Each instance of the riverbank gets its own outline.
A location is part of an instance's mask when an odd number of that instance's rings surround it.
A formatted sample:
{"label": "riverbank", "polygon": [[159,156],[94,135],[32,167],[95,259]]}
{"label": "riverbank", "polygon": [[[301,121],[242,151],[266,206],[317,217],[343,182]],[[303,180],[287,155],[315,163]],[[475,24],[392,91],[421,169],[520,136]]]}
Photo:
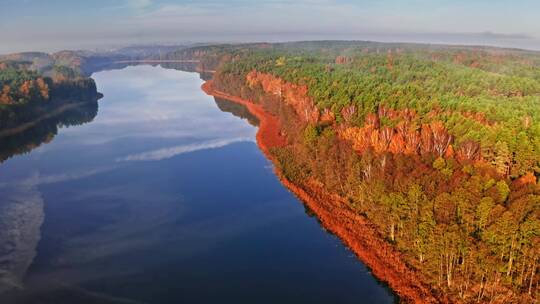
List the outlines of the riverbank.
{"label": "riverbank", "polygon": [[[417,303],[449,303],[448,299],[438,297],[420,277],[404,263],[399,252],[390,246],[376,231],[365,218],[359,215],[346,204],[343,199],[326,191],[321,184],[314,180],[308,181],[302,185],[294,184],[285,178],[281,172],[276,168],[276,174],[282,183],[316,214],[323,227],[337,236],[355,253],[364,264],[370,268],[375,277],[388,284],[391,288],[403,301]],[[265,111],[263,107],[238,97],[230,95],[215,89],[211,80],[203,84],[202,88],[205,93],[212,96],[225,99],[246,106],[248,110],[260,120],[259,129],[256,137],[258,145],[268,159],[275,163],[276,159],[270,153],[270,148],[284,146],[287,142],[280,132],[280,122],[276,117]]]}

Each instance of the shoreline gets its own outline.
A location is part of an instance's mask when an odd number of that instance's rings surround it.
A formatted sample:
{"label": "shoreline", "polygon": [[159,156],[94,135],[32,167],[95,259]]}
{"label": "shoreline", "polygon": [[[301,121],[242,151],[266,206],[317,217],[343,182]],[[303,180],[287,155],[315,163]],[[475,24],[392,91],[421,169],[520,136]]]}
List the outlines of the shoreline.
{"label": "shoreline", "polygon": [[[281,183],[316,214],[323,227],[338,237],[359,259],[365,265],[377,279],[386,283],[403,302],[420,303],[450,303],[449,299],[436,296],[432,289],[412,270],[401,260],[401,254],[385,241],[364,217],[360,216],[353,210],[339,197],[326,192],[321,185],[314,181],[306,181],[305,185],[297,185],[286,179],[280,171],[274,166],[274,171]],[[271,162],[276,163],[275,158],[269,153],[271,148],[283,146],[287,143],[285,138],[281,136],[279,119],[264,110],[262,106],[215,89],[212,84],[212,80],[208,80],[200,87],[205,93],[211,96],[228,100],[245,106],[260,121],[256,137],[257,144],[264,154]]]}
{"label": "shoreline", "polygon": [[140,60],[124,60],[114,61],[113,64],[120,64],[139,63],[147,63],[151,64],[156,63],[198,63],[201,61],[199,60],[166,60],[148,59],[144,59]]}
{"label": "shoreline", "polygon": [[30,129],[38,124],[42,121],[56,116],[61,114],[66,111],[73,109],[85,104],[87,102],[79,102],[75,103],[66,104],[62,105],[52,111],[45,114],[31,121],[24,123],[21,125],[16,127],[3,130],[0,131],[0,138],[15,135]]}

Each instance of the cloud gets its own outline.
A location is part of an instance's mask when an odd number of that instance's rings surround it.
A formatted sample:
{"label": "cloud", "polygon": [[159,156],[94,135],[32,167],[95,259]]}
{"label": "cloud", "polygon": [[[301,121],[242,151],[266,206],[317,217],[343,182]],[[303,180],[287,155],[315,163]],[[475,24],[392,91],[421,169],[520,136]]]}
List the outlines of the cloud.
{"label": "cloud", "polygon": [[58,183],[71,181],[85,178],[104,173],[111,171],[117,168],[119,166],[113,166],[109,167],[102,167],[78,172],[72,173],[65,173],[49,175],[41,175],[37,172],[27,178],[21,180],[9,182],[0,183],[0,188],[10,188],[15,186],[22,187],[22,186],[31,187],[42,185]]}
{"label": "cloud", "polygon": [[161,149],[135,154],[129,155],[125,157],[115,159],[117,162],[134,161],[157,161],[171,158],[178,155],[202,150],[214,149],[223,147],[234,143],[243,142],[254,142],[254,139],[250,138],[240,137],[241,138],[224,139],[220,139],[207,141],[199,143],[192,144],[182,145]]}

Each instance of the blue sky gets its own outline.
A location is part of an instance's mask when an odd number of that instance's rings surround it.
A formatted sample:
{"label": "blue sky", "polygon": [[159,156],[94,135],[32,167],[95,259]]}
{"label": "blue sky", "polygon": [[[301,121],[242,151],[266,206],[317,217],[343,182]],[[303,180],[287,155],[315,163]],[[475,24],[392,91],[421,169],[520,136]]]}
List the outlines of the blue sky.
{"label": "blue sky", "polygon": [[166,43],[179,43],[187,41],[271,41],[309,39],[365,39],[387,41],[439,42],[492,44],[540,49],[540,0],[516,0],[512,1],[492,0],[305,0],[288,1],[282,0],[258,1],[236,0],[225,1],[213,0],[76,0],[0,0],[0,53],[28,50],[52,51],[67,48],[72,49],[104,47],[125,44]]}

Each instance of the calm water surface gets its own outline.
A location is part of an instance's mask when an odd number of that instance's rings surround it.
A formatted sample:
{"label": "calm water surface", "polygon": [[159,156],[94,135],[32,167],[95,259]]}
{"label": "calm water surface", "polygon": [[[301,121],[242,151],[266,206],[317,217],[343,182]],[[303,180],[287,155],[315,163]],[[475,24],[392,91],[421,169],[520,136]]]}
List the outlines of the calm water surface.
{"label": "calm water surface", "polygon": [[[14,143],[24,145],[30,153],[14,156],[0,165],[0,303],[354,303],[394,303],[395,296],[375,280],[366,268],[332,235],[326,232],[295,197],[282,186],[273,174],[271,165],[254,143],[256,119],[247,116],[243,108],[205,95],[200,89],[202,82],[197,74],[148,66],[136,66],[120,70],[100,72],[93,75],[99,89],[105,96],[99,103],[99,110],[89,109],[41,126],[49,131],[36,130],[0,148],[13,150]],[[49,141],[32,150],[38,142]],[[56,124],[65,125],[56,132]]]}

